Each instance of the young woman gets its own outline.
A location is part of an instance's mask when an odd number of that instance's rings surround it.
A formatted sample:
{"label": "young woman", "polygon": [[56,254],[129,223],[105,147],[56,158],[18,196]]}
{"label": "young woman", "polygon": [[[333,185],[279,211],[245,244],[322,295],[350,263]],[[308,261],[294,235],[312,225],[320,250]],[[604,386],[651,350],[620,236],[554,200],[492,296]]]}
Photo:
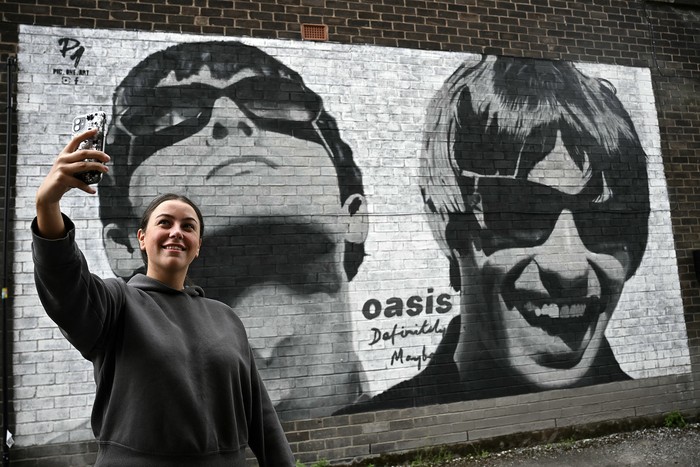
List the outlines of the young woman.
{"label": "young woman", "polygon": [[75,225],[60,211],[60,199],[73,187],[94,195],[95,189],[73,175],[86,170],[107,171],[108,154],[91,150],[76,150],[80,141],[93,134],[87,132],[73,139],[60,154],[36,194],[37,216],[32,226],[36,287],[45,309],[74,347],[93,363],[97,389],[92,416],[92,425],[99,447],[96,466],[218,466],[245,465],[247,445],[251,448],[261,466],[291,466],[295,464],[289,445],[256,367],[243,325],[231,308],[220,302],[205,298],[201,288],[186,285],[187,269],[199,253],[204,226],[201,212],[188,198],[171,194],[157,197],[145,211],[137,235],[147,268],[145,275],[139,273],[127,283],[120,279],[102,279],[90,273],[85,259],[75,243]]}

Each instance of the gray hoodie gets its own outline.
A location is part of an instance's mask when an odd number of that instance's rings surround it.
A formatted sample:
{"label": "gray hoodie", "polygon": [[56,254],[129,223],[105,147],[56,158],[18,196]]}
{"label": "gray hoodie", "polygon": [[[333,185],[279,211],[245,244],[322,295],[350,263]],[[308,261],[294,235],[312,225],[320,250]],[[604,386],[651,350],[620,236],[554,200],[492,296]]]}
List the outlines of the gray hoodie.
{"label": "gray hoodie", "polygon": [[97,389],[92,415],[92,427],[99,444],[97,466],[218,466],[245,465],[245,446],[250,446],[261,466],[293,466],[295,462],[275,411],[256,368],[243,324],[230,307],[220,302],[205,298],[201,287],[192,287],[176,290],[144,275],[136,275],[127,283],[120,279],[102,279],[90,273],[84,257],[74,242],[74,224],[64,216],[68,233],[63,239],[49,240],[37,236],[36,219],[32,225],[35,280],[39,296],[46,311],[74,347],[93,364]]}

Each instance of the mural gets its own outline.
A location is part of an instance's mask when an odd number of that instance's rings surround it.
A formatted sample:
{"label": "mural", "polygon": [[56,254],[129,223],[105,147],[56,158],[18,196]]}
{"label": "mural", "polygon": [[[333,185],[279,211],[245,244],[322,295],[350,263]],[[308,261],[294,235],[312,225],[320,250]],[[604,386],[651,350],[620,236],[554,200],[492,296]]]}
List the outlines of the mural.
{"label": "mural", "polygon": [[[236,42],[207,42],[176,45],[149,56],[131,70],[115,91],[113,111],[106,152],[115,160],[110,174],[100,185],[100,216],[103,221],[106,251],[115,274],[128,278],[144,266],[134,233],[141,213],[155,195],[177,190],[201,206],[205,220],[206,249],[190,271],[190,280],[206,289],[207,295],[230,304],[247,323],[262,322],[264,336],[251,336],[262,376],[286,371],[287,386],[270,384],[279,412],[287,415],[297,409],[338,408],[353,402],[361,395],[362,368],[353,352],[347,301],[347,282],[353,279],[364,256],[363,245],[367,230],[361,172],[354,162],[351,149],[341,138],[334,119],[323,109],[322,98],[305,86],[300,75],[259,49]],[[304,380],[325,376],[328,393],[311,398]],[[170,175],[175,165],[180,167],[174,181]]]}
{"label": "mural", "polygon": [[476,65],[463,65],[448,79],[429,107],[421,166],[421,191],[434,237],[449,260],[451,285],[462,295],[460,315],[452,319],[441,345],[423,372],[356,407],[363,410],[401,407],[499,396],[625,380],[630,378],[619,366],[605,337],[606,326],[616,307],[626,281],[637,271],[647,243],[650,206],[645,154],[632,123],[609,82],[584,76],[569,63],[501,57],[485,57]]}
{"label": "mural", "polygon": [[[22,26],[18,94],[20,139],[43,134],[40,146],[20,146],[17,180],[17,232],[25,232],[33,217],[33,198],[38,184],[69,137],[72,116],[101,108],[110,115],[107,151],[113,160],[94,197],[69,192],[62,209],[80,226],[77,240],[97,275],[128,278],[143,268],[135,234],[142,209],[157,193],[176,191],[199,203],[205,217],[204,247],[188,278],[211,296],[230,304],[245,323],[262,377],[283,420],[494,397],[689,372],[690,366],[651,80],[647,69],[400,49],[320,43]],[[33,287],[28,244],[19,241],[16,253],[20,292],[16,300],[17,332],[22,360],[47,359],[37,371],[55,383],[50,391],[17,392],[19,406],[43,403],[70,407],[69,422],[19,422],[18,438],[42,443],[91,438],[88,422],[94,389],[89,365],[65,341],[42,312]]]}

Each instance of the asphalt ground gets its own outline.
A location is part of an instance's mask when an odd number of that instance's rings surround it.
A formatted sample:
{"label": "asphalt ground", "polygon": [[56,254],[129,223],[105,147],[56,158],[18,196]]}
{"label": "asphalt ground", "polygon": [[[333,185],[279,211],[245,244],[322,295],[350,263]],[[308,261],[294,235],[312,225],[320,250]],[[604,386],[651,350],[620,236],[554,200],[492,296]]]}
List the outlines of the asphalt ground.
{"label": "asphalt ground", "polygon": [[491,453],[484,451],[468,456],[435,463],[418,460],[406,465],[465,467],[576,467],[593,466],[597,467],[646,466],[678,466],[687,467],[700,466],[700,424],[690,424],[683,428],[654,428],[615,434],[594,438],[548,444]]}

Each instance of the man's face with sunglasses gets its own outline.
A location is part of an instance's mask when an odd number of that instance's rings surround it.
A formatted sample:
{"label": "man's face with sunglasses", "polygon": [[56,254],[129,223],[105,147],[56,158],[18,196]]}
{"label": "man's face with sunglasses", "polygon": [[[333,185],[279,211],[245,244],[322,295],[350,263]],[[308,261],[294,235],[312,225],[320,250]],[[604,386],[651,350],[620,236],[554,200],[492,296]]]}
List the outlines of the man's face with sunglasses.
{"label": "man's face with sunglasses", "polygon": [[[155,90],[160,102],[156,108],[131,108],[122,115],[122,124],[148,144],[149,137],[170,138],[171,144],[160,148],[136,168],[131,180],[130,198],[134,206],[142,205],[157,193],[178,190],[199,205],[205,218],[205,230],[200,257],[190,268],[189,276],[211,296],[230,304],[245,323],[259,368],[278,410],[297,409],[294,400],[313,398],[316,407],[344,406],[353,401],[357,391],[351,378],[357,375],[356,360],[345,358],[346,372],[336,368],[341,358],[331,352],[351,336],[346,310],[347,279],[344,273],[342,258],[348,213],[340,203],[338,182],[331,158],[319,135],[316,120],[320,111],[320,99],[297,82],[256,76],[244,71],[224,81],[210,77],[207,69],[186,80],[164,79]],[[331,365],[336,375],[327,376],[328,386],[338,400],[314,398],[311,392]]]}
{"label": "man's face with sunglasses", "polygon": [[630,263],[627,243],[638,227],[628,207],[618,201],[605,181],[605,173],[595,178],[589,170],[578,168],[569,155],[558,133],[555,148],[531,170],[526,179],[500,176],[482,176],[466,171],[461,175],[474,184],[473,194],[466,196],[465,202],[474,214],[479,232],[469,232],[472,248],[471,254],[460,258],[462,284],[463,330],[457,357],[460,368],[474,367],[467,362],[473,357],[474,345],[486,349],[490,358],[499,364],[495,370],[542,389],[565,387],[575,384],[590,370],[594,359],[604,344],[604,332],[622,291]]}

